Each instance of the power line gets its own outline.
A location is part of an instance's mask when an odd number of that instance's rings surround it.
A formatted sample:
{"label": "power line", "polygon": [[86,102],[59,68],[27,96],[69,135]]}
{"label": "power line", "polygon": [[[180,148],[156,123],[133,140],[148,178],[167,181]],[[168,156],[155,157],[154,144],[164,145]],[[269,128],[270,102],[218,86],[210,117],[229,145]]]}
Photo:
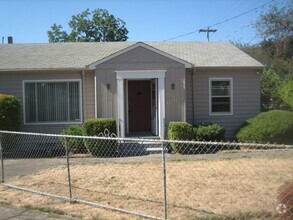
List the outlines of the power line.
{"label": "power line", "polygon": [[201,29],[196,30],[185,34],[184,34],[171,38],[170,38],[166,40],[163,41],[168,41],[179,38],[184,37],[199,31]]}
{"label": "power line", "polygon": [[[272,0],[268,2],[263,4],[248,11],[244,12],[240,14],[224,20],[225,21],[218,22],[211,25],[206,28],[209,28],[225,23],[235,19],[249,13],[258,9],[265,6],[266,5],[270,4],[275,1],[278,1],[276,0]],[[198,29],[196,30],[195,30],[191,32],[185,34],[179,35],[175,37],[170,38],[166,40],[163,41],[168,41],[183,37],[187,36],[200,31],[202,29]]]}
{"label": "power line", "polygon": [[223,10],[223,13],[220,14],[219,17],[214,19],[210,22],[209,22],[208,26],[220,20],[222,20],[233,15],[233,13],[237,7],[241,8],[240,5],[241,7],[246,0],[241,0],[243,1],[237,0],[232,2],[235,4],[229,6],[232,6]]}
{"label": "power line", "polygon": [[257,36],[254,36],[254,37],[250,39],[247,43],[248,44],[250,44],[253,40],[257,38]]}
{"label": "power line", "polygon": [[229,32],[225,35],[224,39],[227,38],[231,37],[231,35],[232,35],[236,33],[237,33],[245,28],[247,28],[251,27],[251,24],[246,24],[237,29]]}
{"label": "power line", "polygon": [[223,21],[216,23],[208,27],[211,27],[222,24],[235,19],[239,17],[249,13],[258,9],[262,7],[275,1],[277,0],[270,0],[272,1],[263,4],[259,6],[248,11],[242,13],[238,15],[232,17]]}

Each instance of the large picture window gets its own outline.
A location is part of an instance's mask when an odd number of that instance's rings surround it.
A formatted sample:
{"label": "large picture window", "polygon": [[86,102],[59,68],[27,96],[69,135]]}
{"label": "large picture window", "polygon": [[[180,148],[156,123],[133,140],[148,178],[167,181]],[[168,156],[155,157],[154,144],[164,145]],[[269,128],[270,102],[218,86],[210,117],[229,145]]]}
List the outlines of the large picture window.
{"label": "large picture window", "polygon": [[210,78],[209,82],[210,94],[210,98],[209,96],[210,102],[210,114],[213,115],[225,115],[225,114],[229,115],[233,114],[232,93],[233,93],[232,88],[232,78]]}
{"label": "large picture window", "polygon": [[39,82],[24,82],[24,95],[25,113],[24,115],[26,123],[40,123],[77,122],[81,122],[81,104],[80,85],[80,81],[71,81],[43,82],[37,81]]}

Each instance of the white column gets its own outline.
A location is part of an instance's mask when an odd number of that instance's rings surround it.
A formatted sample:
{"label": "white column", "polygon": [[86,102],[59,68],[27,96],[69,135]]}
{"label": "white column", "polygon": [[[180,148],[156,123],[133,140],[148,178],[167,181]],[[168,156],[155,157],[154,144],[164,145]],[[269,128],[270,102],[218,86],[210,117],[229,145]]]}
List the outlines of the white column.
{"label": "white column", "polygon": [[124,107],[124,82],[123,78],[117,77],[117,96],[118,114],[118,122],[117,120],[118,126],[118,133],[119,137],[125,137],[125,124]]}
{"label": "white column", "polygon": [[94,95],[95,101],[95,109],[94,107],[95,113],[95,117],[96,119],[98,114],[97,113],[97,78],[96,74],[97,74],[95,71],[94,82],[94,87],[95,97]]}
{"label": "white column", "polygon": [[158,77],[158,96],[159,110],[158,108],[159,116],[159,133],[160,139],[164,139],[165,133],[165,86],[164,77],[160,77],[159,79]]}

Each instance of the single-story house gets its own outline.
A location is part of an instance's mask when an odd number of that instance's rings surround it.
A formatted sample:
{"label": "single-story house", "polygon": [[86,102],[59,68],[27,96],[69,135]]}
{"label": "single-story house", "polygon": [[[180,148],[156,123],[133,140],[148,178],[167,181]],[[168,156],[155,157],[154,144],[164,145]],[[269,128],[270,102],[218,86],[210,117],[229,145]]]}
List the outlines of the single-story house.
{"label": "single-story house", "polygon": [[222,124],[225,128],[227,138],[233,138],[237,130],[246,119],[253,117],[260,112],[260,71],[263,65],[230,43],[224,42],[100,42],[90,43],[77,43],[6,44],[0,45],[0,93],[16,95],[20,99],[22,115],[22,131],[49,133],[60,133],[62,129],[72,124],[81,125],[87,118],[115,118],[117,123],[117,131],[120,137],[131,135],[137,136],[147,134],[164,138],[166,134],[166,129],[170,121],[184,121],[195,125],[205,122],[214,122]]}

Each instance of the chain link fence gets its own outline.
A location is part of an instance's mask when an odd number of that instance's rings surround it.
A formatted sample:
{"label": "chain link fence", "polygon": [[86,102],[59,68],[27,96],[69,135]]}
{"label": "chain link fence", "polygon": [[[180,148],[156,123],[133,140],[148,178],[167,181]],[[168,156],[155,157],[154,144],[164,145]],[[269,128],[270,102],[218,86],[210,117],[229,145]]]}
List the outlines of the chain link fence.
{"label": "chain link fence", "polygon": [[293,146],[247,143],[180,141],[161,140],[154,138],[118,138],[108,132],[101,134],[97,137],[54,135],[0,131],[1,180],[3,184],[8,187],[96,207],[123,212],[144,218],[155,219],[279,219],[293,219]]}

